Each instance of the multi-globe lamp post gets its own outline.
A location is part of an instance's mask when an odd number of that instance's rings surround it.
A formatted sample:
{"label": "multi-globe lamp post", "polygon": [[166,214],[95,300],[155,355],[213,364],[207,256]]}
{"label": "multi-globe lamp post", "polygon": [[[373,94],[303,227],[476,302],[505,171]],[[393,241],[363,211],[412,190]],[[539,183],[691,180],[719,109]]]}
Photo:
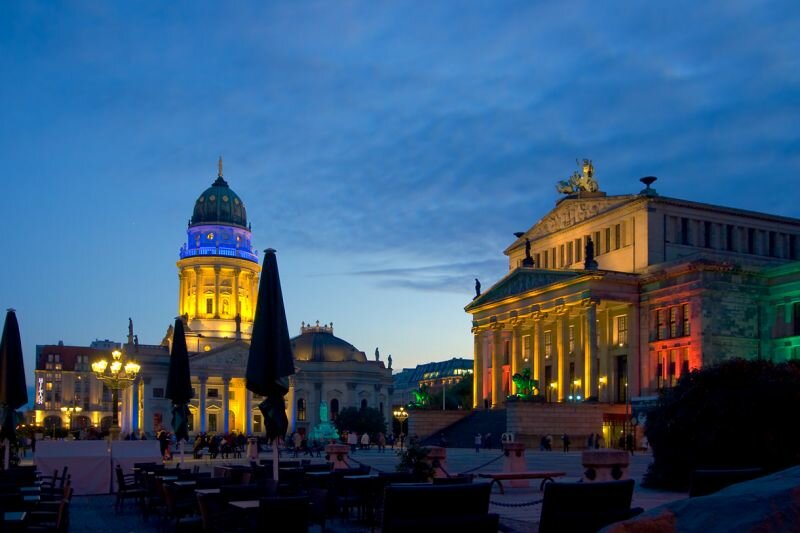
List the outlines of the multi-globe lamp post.
{"label": "multi-globe lamp post", "polygon": [[[401,435],[404,435],[403,426],[404,422],[409,418],[409,414],[403,406],[400,406],[399,408],[393,411],[393,415],[398,421],[400,425],[400,429]],[[401,439],[400,442],[401,450],[402,448],[404,439]]]}
{"label": "multi-globe lamp post", "polygon": [[68,435],[72,428],[72,417],[73,413],[79,413],[82,411],[82,407],[77,405],[75,400],[73,400],[71,405],[67,406],[63,406],[59,409],[67,415],[67,421]]}
{"label": "multi-globe lamp post", "polygon": [[109,389],[112,391],[112,425],[110,433],[111,440],[118,440],[120,429],[118,416],[119,396],[119,392],[125,389],[135,381],[140,369],[140,365],[130,360],[123,364],[122,357],[123,353],[115,349],[112,353],[112,360],[110,364],[104,359],[92,363],[92,370],[97,378]]}

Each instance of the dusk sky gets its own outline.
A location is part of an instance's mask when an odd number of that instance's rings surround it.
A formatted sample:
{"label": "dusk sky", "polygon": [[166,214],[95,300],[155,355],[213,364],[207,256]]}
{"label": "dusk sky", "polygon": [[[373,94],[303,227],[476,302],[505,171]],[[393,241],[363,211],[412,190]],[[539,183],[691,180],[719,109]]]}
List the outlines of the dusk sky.
{"label": "dusk sky", "polygon": [[371,355],[376,346],[393,357],[395,369],[456,356],[472,357],[470,318],[462,309],[473,298],[473,277],[487,289],[508,271],[504,248],[552,209],[559,196],[553,186],[576,170],[576,158],[592,158],[600,188],[611,195],[640,192],[639,177],[655,174],[659,194],[800,218],[800,2],[715,2],[154,2],[0,2],[0,160],[3,188],[0,205],[5,229],[0,274],[0,307],[17,309],[29,377],[36,344],[88,344],[96,338],[124,341],[129,316],[142,343],[158,344],[177,312],[178,281],[176,263],[196,198],[215,180],[218,155],[224,156],[226,180],[246,205],[257,249],[276,248],[291,335],[299,334],[300,321],[334,322],[335,333]]}

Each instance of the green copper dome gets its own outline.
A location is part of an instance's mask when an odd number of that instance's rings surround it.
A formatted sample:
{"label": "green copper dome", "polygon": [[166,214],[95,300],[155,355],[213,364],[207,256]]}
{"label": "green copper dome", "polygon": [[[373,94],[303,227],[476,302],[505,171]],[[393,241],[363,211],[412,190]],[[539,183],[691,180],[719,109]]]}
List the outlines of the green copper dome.
{"label": "green copper dome", "polygon": [[246,208],[238,195],[231,189],[223,178],[220,170],[220,174],[214,183],[200,195],[195,204],[190,226],[205,224],[228,224],[247,228]]}

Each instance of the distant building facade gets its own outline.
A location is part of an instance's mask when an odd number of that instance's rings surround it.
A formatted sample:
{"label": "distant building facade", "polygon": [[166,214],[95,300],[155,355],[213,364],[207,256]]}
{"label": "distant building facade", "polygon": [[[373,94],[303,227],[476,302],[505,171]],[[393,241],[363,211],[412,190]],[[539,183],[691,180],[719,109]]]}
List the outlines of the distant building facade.
{"label": "distant building facade", "polygon": [[[413,392],[425,387],[432,391],[458,383],[465,377],[473,372],[473,360],[462,358],[454,358],[441,362],[434,362],[418,365],[414,368],[406,368],[394,375],[394,389],[396,405],[405,405],[414,400]],[[469,406],[462,406],[468,409]]]}
{"label": "distant building facade", "polygon": [[[251,244],[251,234],[243,202],[224,180],[221,160],[218,177],[197,199],[187,232],[188,241],[181,249],[177,264],[179,280],[178,311],[185,324],[194,395],[190,403],[190,432],[227,433],[232,431],[259,434],[265,430],[258,405],[263,399],[246,390],[245,373],[261,267]],[[389,422],[393,388],[391,371],[377,355],[373,361],[348,342],[334,336],[332,324],[320,325],[301,325],[300,334],[292,339],[297,373],[291,377],[286,403],[291,431],[307,432],[320,421],[320,404],[325,401],[332,419],[343,408],[367,406],[381,410]],[[37,346],[35,415],[37,424],[47,427],[65,427],[69,418],[60,408],[75,403],[82,406],[82,412],[72,417],[72,428],[110,426],[112,417],[111,392],[92,375],[91,363],[100,359],[110,360],[112,351],[120,346],[110,341],[95,341],[92,348],[57,345]],[[165,397],[172,333],[171,325],[158,345],[140,343],[130,319],[127,340],[122,347],[126,357],[140,364],[141,370],[136,382],[120,395],[120,423],[123,433],[154,432],[163,429],[170,430],[171,402]]]}
{"label": "distant building facade", "polygon": [[800,220],[660,196],[651,186],[655,178],[642,178],[645,188],[638,194],[611,196],[599,191],[591,162],[585,160],[582,169],[558,187],[565,195],[553,210],[516,239],[504,252],[509,258],[509,273],[464,308],[473,318],[474,354],[474,407],[502,408],[508,395],[516,392],[511,376],[527,367],[549,402],[579,402],[589,398],[613,405],[654,395],[661,387],[670,387],[685,372],[732,357],[759,358],[781,361],[800,356]]}

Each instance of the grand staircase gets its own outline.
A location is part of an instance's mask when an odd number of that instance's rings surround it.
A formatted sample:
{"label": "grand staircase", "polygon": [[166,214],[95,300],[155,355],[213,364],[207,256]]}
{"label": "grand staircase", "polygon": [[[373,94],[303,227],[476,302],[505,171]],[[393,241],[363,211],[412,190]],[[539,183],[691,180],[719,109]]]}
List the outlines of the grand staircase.
{"label": "grand staircase", "polygon": [[506,412],[504,408],[495,410],[474,410],[472,414],[445,428],[441,431],[423,440],[422,445],[440,445],[442,432],[448,447],[458,447],[469,448],[474,446],[474,439],[477,432],[484,436],[491,432],[493,448],[498,448],[500,444],[500,437],[506,430]]}

